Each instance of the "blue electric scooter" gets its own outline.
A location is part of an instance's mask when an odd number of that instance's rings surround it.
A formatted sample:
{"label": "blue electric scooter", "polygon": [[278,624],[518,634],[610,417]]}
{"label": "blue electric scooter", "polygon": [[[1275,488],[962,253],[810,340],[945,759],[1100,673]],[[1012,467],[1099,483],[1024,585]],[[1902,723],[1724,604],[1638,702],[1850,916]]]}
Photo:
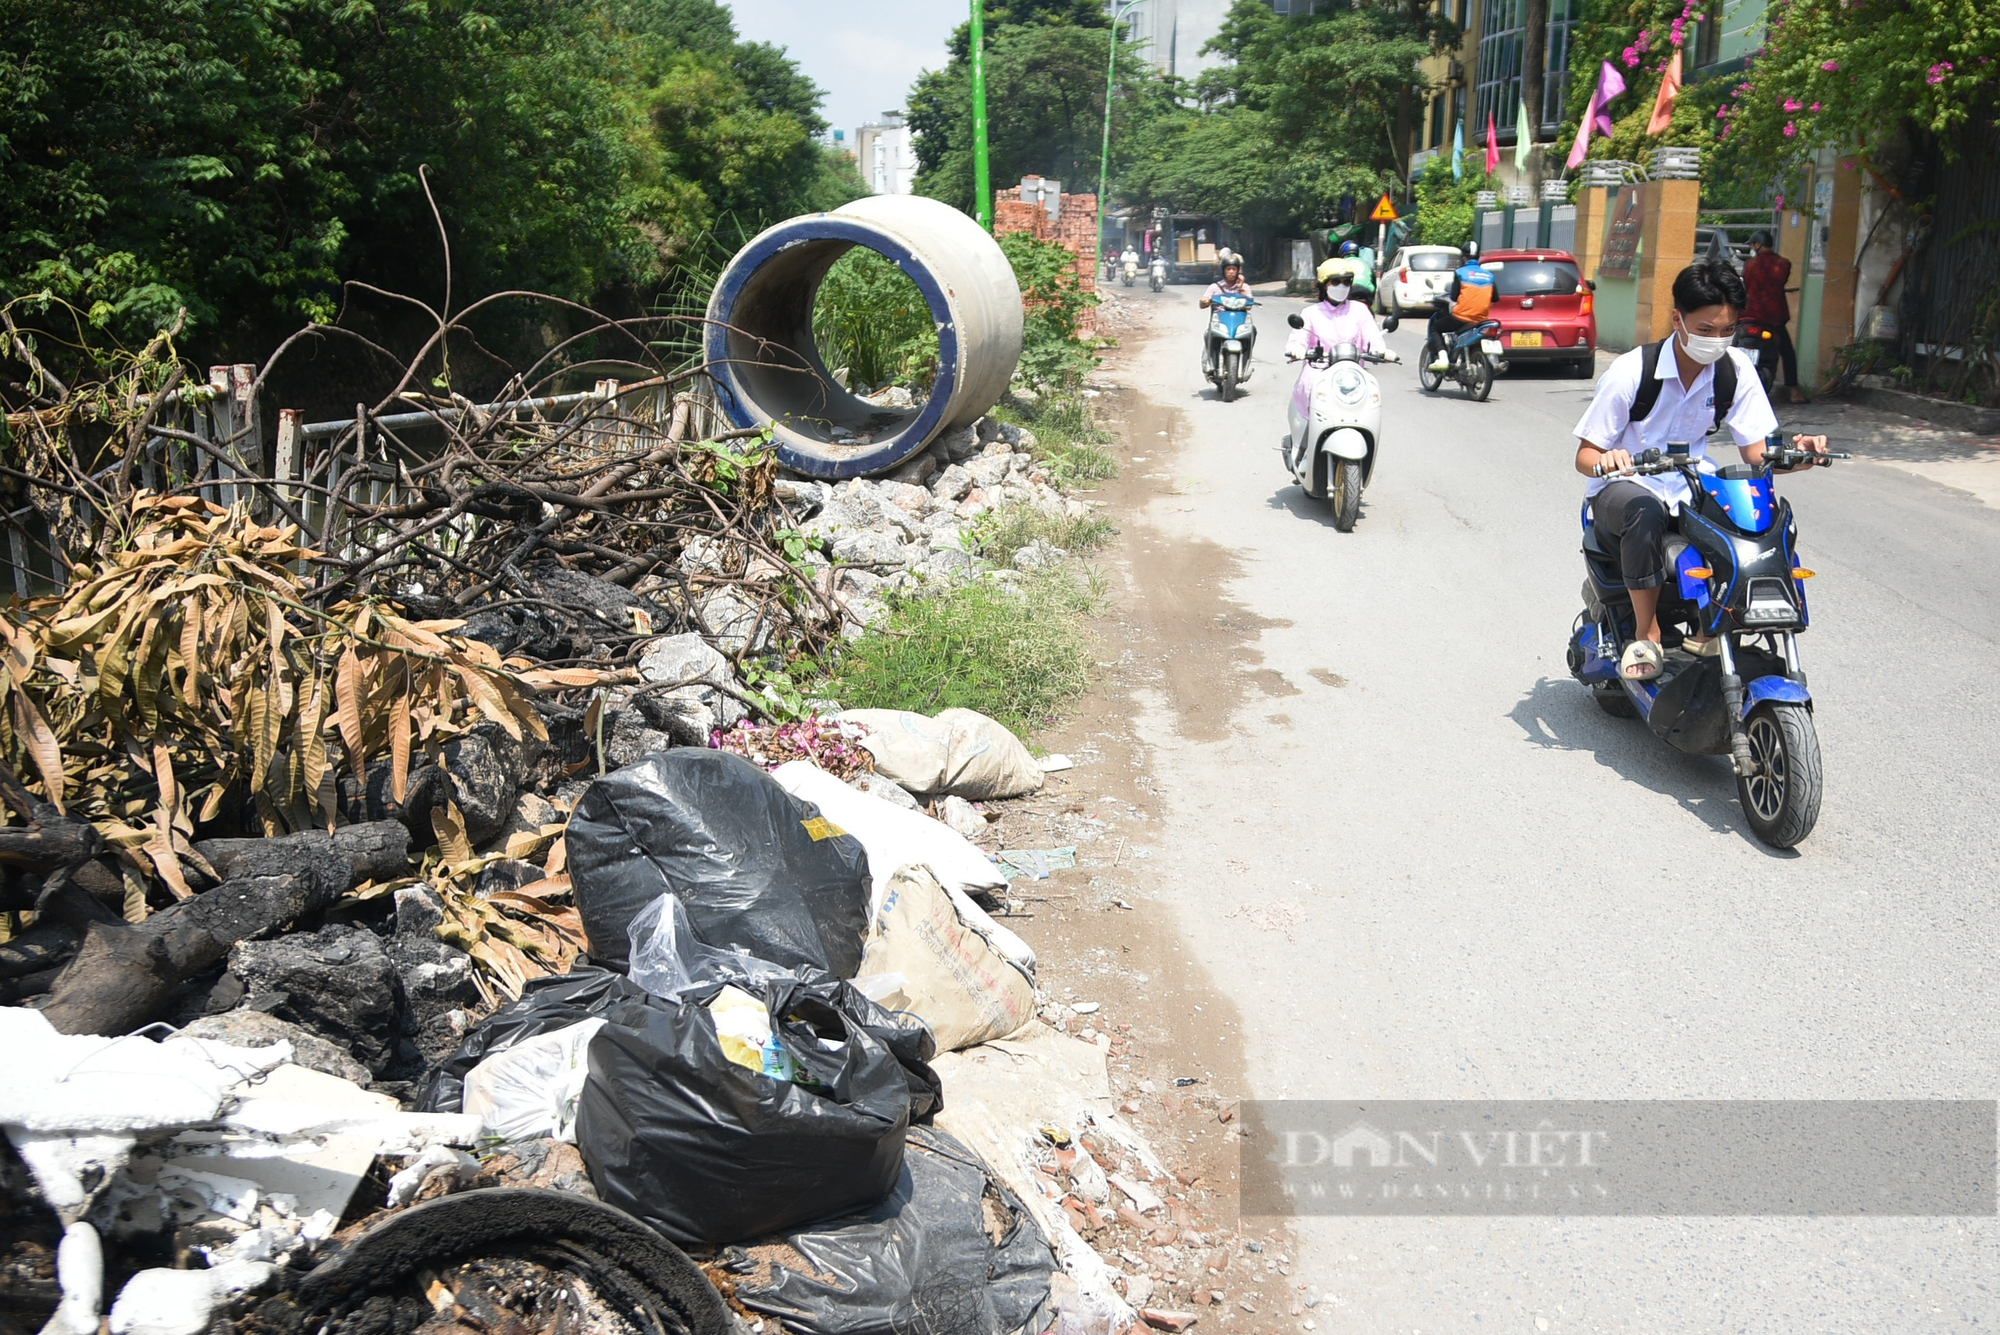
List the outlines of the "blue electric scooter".
{"label": "blue electric scooter", "polygon": [[[1796,638],[1809,624],[1804,582],[1814,574],[1796,561],[1796,526],[1790,505],[1775,494],[1773,471],[1850,456],[1787,449],[1774,434],[1763,466],[1737,465],[1710,471],[1694,466],[1685,443],[1641,454],[1631,471],[1641,475],[1682,472],[1691,492],[1666,540],[1667,577],[1657,613],[1667,654],[1665,671],[1651,681],[1626,680],[1618,665],[1636,626],[1616,547],[1598,536],[1586,501],[1583,509],[1584,607],[1567,648],[1569,668],[1608,714],[1643,718],[1656,736],[1689,755],[1731,755],[1742,805],[1757,838],[1777,848],[1793,848],[1812,832],[1821,802],[1822,770],[1806,676],[1800,664]],[[1717,657],[1695,656],[1679,648],[1689,635],[1717,641]]]}
{"label": "blue electric scooter", "polygon": [[1256,330],[1248,312],[1258,303],[1251,297],[1223,294],[1210,299],[1210,319],[1206,330],[1203,361],[1205,374],[1218,388],[1222,401],[1231,402],[1237,397],[1238,387],[1250,377]]}

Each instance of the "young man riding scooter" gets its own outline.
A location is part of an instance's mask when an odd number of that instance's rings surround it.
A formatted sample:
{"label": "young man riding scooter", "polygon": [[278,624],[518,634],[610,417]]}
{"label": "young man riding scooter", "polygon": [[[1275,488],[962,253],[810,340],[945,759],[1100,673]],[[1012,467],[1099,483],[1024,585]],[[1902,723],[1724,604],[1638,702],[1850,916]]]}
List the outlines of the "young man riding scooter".
{"label": "young man riding scooter", "polygon": [[[1677,472],[1618,478],[1643,451],[1685,441],[1697,466],[1707,459],[1706,436],[1726,426],[1745,463],[1756,468],[1764,464],[1766,439],[1779,426],[1749,354],[1731,347],[1747,298],[1742,280],[1728,264],[1703,262],[1685,268],[1673,282],[1672,334],[1665,340],[1623,353],[1600,378],[1592,403],[1577,426],[1576,470],[1591,479],[1586,488],[1594,526],[1618,543],[1622,575],[1634,611],[1635,637],[1621,658],[1620,674],[1634,681],[1658,677],[1665,665],[1657,610],[1665,578],[1664,542],[1669,520],[1690,497],[1687,481]],[[1793,448],[1825,454],[1825,436],[1794,436]],[[1688,639],[1683,649],[1700,657],[1719,653],[1718,642]]]}
{"label": "young man riding scooter", "polygon": [[1495,288],[1492,272],[1480,264],[1478,242],[1469,242],[1465,250],[1465,262],[1456,269],[1446,294],[1447,304],[1438,304],[1430,317],[1425,349],[1431,355],[1429,370],[1441,374],[1450,372],[1450,335],[1485,321]]}

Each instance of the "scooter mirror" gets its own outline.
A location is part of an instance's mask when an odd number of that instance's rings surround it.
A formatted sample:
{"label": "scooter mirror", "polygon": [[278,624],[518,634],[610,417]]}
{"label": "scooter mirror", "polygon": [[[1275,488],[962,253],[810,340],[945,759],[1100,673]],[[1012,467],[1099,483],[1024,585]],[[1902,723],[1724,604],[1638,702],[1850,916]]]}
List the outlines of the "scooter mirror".
{"label": "scooter mirror", "polygon": [[1304,322],[1302,316],[1297,313],[1292,313],[1287,318],[1287,322],[1290,327],[1294,329],[1304,329]]}
{"label": "scooter mirror", "polygon": [[1385,332],[1391,333],[1396,332],[1400,324],[1400,315],[1391,312],[1382,322],[1382,327]]}

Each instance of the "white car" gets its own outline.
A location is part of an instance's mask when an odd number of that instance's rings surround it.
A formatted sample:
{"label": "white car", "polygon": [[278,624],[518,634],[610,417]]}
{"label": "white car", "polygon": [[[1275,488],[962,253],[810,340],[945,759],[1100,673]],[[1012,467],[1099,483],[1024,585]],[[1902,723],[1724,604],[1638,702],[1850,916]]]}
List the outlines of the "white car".
{"label": "white car", "polygon": [[1397,313],[1430,313],[1432,297],[1446,295],[1454,271],[1462,262],[1461,251],[1455,247],[1435,245],[1404,246],[1385,276],[1385,299],[1391,310]]}

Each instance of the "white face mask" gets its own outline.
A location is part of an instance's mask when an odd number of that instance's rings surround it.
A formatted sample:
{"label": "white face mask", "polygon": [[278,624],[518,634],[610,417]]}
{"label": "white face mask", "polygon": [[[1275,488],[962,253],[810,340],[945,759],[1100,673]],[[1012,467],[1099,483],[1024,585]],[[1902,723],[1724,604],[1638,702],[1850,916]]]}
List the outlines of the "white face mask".
{"label": "white face mask", "polygon": [[1693,335],[1683,327],[1679,332],[1683,348],[1691,359],[1702,365],[1710,365],[1720,360],[1733,344],[1733,339],[1728,337],[1706,337]]}
{"label": "white face mask", "polygon": [[1339,304],[1348,300],[1352,286],[1344,284],[1330,284],[1326,290],[1326,300],[1332,304]]}

